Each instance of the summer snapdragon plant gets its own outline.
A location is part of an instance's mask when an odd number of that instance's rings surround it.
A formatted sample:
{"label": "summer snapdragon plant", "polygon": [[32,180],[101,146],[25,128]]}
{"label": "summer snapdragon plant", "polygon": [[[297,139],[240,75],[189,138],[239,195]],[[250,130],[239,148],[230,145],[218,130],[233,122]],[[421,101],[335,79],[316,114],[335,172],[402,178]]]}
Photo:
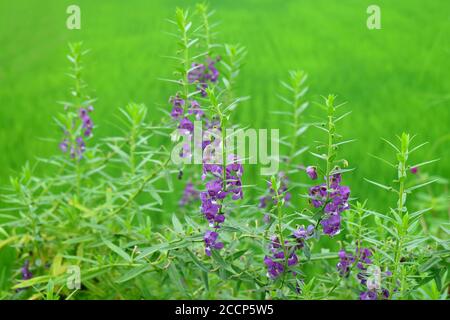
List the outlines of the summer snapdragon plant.
{"label": "summer snapdragon plant", "polygon": [[[11,179],[11,187],[2,195],[3,201],[9,205],[1,220],[1,227],[8,242],[17,253],[16,265],[21,265],[20,274],[21,281],[12,283],[12,297],[51,298],[56,297],[68,299],[77,295],[81,278],[84,286],[98,292],[110,290],[116,268],[129,268],[137,247],[142,243],[147,243],[149,234],[146,230],[151,223],[145,213],[157,211],[162,201],[160,194],[171,190],[155,187],[168,176],[165,168],[169,158],[166,150],[150,145],[152,134],[146,121],[146,109],[144,105],[131,104],[122,110],[123,136],[107,138],[96,144],[91,139],[88,144],[86,139],[92,137],[94,128],[91,116],[93,100],[86,98],[87,87],[81,77],[83,51],[80,44],[72,44],[70,48],[69,59],[72,65],[71,77],[75,84],[72,91],[73,102],[64,102],[64,112],[58,117],[57,124],[63,128],[64,139],[59,145],[61,153],[48,159],[39,159],[38,164],[52,168],[43,178],[33,174],[32,168],[27,165],[19,176]],[[128,259],[127,263],[120,263],[109,257],[111,250]],[[75,282],[70,285],[71,269],[76,273]],[[114,242],[122,242],[121,249]]]}
{"label": "summer snapdragon plant", "polygon": [[[420,231],[420,218],[431,209],[427,208],[412,212],[409,208],[408,201],[414,191],[436,182],[434,179],[411,185],[408,180],[408,176],[416,173],[419,168],[437,161],[433,160],[411,165],[409,159],[414,153],[427,143],[423,143],[413,147],[412,143],[414,138],[404,132],[398,139],[398,145],[385,140],[388,145],[394,150],[396,157],[396,163],[376,157],[396,171],[396,177],[391,185],[387,185],[367,179],[369,183],[389,192],[395,193],[396,199],[396,206],[390,209],[388,213],[384,214],[372,212],[379,220],[381,225],[385,231],[385,239],[380,239],[378,251],[383,252],[384,257],[383,261],[391,276],[387,285],[386,297],[397,299],[406,299],[420,282],[424,270],[420,268],[420,262],[426,255],[433,254],[420,245],[430,240],[427,236]],[[371,296],[376,298],[376,293]]]}
{"label": "summer snapdragon plant", "polygon": [[[121,109],[116,119],[118,135],[100,138],[95,127],[101,123],[101,104],[89,96],[89,89],[83,80],[85,52],[81,44],[72,44],[69,49],[71,87],[70,96],[56,122],[63,132],[54,143],[56,154],[46,159],[39,158],[35,165],[26,164],[0,195],[5,204],[0,213],[0,297],[16,299],[350,299],[447,299],[450,226],[444,222],[437,228],[420,228],[427,225],[425,215],[433,212],[421,196],[412,202],[416,189],[429,189],[436,179],[420,173],[430,161],[410,165],[410,160],[423,144],[413,148],[411,136],[403,133],[397,144],[387,143],[395,152],[395,162],[381,159],[396,175],[391,185],[367,180],[393,196],[395,204],[383,214],[369,209],[370,201],[350,201],[350,187],[343,183],[351,169],[340,155],[341,147],[354,140],[344,140],[335,127],[350,113],[342,113],[334,95],[329,95],[320,106],[325,112],[324,121],[308,125],[303,116],[308,104],[306,100],[306,73],[299,71],[291,72],[289,82],[281,84],[289,93],[281,99],[290,106],[289,117],[290,135],[278,141],[288,146],[288,151],[280,163],[281,170],[268,181],[268,191],[260,198],[252,198],[246,190],[243,162],[231,143],[236,132],[243,129],[235,122],[237,107],[245,98],[236,97],[237,80],[247,50],[240,45],[216,44],[212,13],[206,5],[198,5],[194,16],[179,8],[172,23],[176,27],[177,54],[171,58],[175,63],[174,78],[164,80],[177,86],[169,100],[170,110],[167,118],[150,120],[146,105],[131,102]],[[298,158],[311,148],[303,135],[312,125],[325,134],[311,154],[320,162],[305,167]],[[175,213],[169,195],[177,190],[173,181],[175,175],[187,184]],[[352,191],[352,197],[365,199],[365,190]],[[36,166],[46,166],[49,170],[43,175],[35,174]],[[198,156],[198,149],[201,153],[198,165],[187,165]],[[307,195],[300,195],[300,187],[308,187]],[[200,140],[195,139],[196,129],[201,129]],[[307,199],[307,205],[299,204],[299,199]]]}

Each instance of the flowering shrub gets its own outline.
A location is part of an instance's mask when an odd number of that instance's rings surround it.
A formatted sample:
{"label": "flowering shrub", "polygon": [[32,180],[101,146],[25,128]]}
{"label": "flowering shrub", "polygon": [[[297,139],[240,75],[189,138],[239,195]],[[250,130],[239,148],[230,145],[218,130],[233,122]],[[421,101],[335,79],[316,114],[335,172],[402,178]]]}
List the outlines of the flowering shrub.
{"label": "flowering shrub", "polygon": [[[173,90],[166,104],[165,115],[161,120],[153,114],[150,120],[145,105],[132,103],[121,109],[118,116],[121,135],[113,137],[97,136],[96,124],[101,123],[101,115],[94,111],[95,101],[82,77],[86,53],[81,44],[70,44],[69,51],[71,93],[56,121],[62,132],[61,140],[54,143],[61,151],[47,159],[39,159],[36,164],[53,168],[48,175],[40,176],[34,173],[35,165],[26,164],[1,195],[6,206],[0,212],[0,248],[9,254],[13,262],[2,278],[1,297],[17,299],[104,299],[225,298],[278,299],[443,299],[447,298],[449,248],[448,223],[429,231],[425,216],[429,211],[448,210],[448,194],[435,206],[432,188],[416,197],[414,192],[438,182],[446,186],[446,180],[427,175],[424,167],[435,160],[411,164],[410,160],[425,144],[412,145],[415,138],[403,132],[396,143],[385,140],[396,162],[373,155],[374,160],[390,167],[395,177],[391,183],[376,180],[376,172],[365,172],[368,187],[374,187],[394,198],[395,205],[380,212],[370,209],[363,190],[353,190],[348,182],[353,170],[343,155],[350,142],[338,133],[339,125],[351,112],[342,112],[336,96],[329,95],[311,108],[307,99],[306,72],[290,71],[288,82],[281,82],[287,93],[279,98],[291,108],[286,112],[292,133],[282,139],[286,147],[279,159],[280,169],[275,175],[257,177],[265,187],[261,190],[247,184],[247,164],[234,145],[227,128],[244,129],[232,121],[245,97],[237,97],[236,88],[246,50],[242,46],[216,43],[214,25],[209,21],[212,14],[205,5],[198,5],[194,16],[179,8],[171,23],[176,31],[177,53],[172,59],[175,71],[173,79],[163,79]],[[168,210],[169,194],[179,195],[178,210],[173,214]],[[323,113],[318,121],[310,121],[313,107]],[[307,132],[315,137],[312,144],[305,137]]]}

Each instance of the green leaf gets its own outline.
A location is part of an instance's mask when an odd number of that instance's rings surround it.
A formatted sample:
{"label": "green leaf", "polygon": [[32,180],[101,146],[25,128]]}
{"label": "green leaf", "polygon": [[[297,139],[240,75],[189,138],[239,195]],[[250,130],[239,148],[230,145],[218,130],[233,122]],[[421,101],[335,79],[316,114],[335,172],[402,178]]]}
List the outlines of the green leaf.
{"label": "green leaf", "polygon": [[151,188],[149,191],[149,192],[153,199],[155,199],[156,202],[160,205],[164,204],[163,203],[163,201],[161,197],[156,191],[155,189]]}
{"label": "green leaf", "polygon": [[174,230],[178,233],[183,233],[183,227],[179,220],[175,214],[173,214],[172,217],[172,221],[174,228]]}
{"label": "green leaf", "polygon": [[175,286],[176,287],[180,289],[186,294],[186,289],[184,283],[178,270],[174,263],[172,262],[169,267],[168,269],[168,273],[169,277]]}
{"label": "green leaf", "polygon": [[130,256],[122,249],[111,242],[105,239],[103,241],[105,245],[107,245],[111,250],[124,259],[129,262],[132,262],[132,260]]}
{"label": "green leaf", "polygon": [[418,189],[433,183],[437,181],[438,181],[438,179],[434,179],[434,180],[429,181],[412,187],[408,188],[405,192],[409,193],[410,192],[414,190]]}
{"label": "green leaf", "polygon": [[386,190],[391,191],[393,190],[392,187],[387,186],[371,180],[365,178],[363,179],[370,183],[381,188]]}
{"label": "green leaf", "polygon": [[194,253],[193,253],[188,249],[186,249],[186,250],[191,258],[194,264],[198,267],[203,271],[205,272],[209,272],[209,271],[208,267],[204,265],[201,261],[200,262]]}
{"label": "green leaf", "polygon": [[138,267],[134,267],[119,278],[114,282],[118,283],[122,283],[130,280],[138,276],[148,270],[149,270],[149,266],[146,264],[144,264]]}
{"label": "green leaf", "polygon": [[206,290],[209,291],[209,285],[208,272],[202,271],[201,273],[202,279],[204,283]]}

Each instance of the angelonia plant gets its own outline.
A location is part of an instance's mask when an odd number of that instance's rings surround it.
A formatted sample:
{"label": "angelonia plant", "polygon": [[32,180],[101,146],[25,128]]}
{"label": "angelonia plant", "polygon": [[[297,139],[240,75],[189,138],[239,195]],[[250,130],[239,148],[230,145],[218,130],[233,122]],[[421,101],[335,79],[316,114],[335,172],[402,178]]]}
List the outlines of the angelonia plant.
{"label": "angelonia plant", "polygon": [[[54,155],[26,164],[1,191],[0,228],[0,298],[23,299],[357,299],[365,300],[400,299],[448,299],[449,227],[448,219],[433,227],[429,220],[448,215],[448,192],[433,187],[436,182],[445,187],[449,184],[426,169],[437,160],[422,160],[424,143],[416,143],[417,137],[402,132],[395,142],[384,140],[393,157],[368,154],[359,144],[364,159],[387,166],[392,174],[390,181],[374,172],[354,172],[358,164],[346,159],[345,150],[359,141],[344,137],[345,121],[352,113],[337,96],[330,94],[320,100],[311,98],[305,71],[291,71],[281,85],[279,98],[283,105],[274,116],[284,117],[289,133],[276,141],[282,146],[278,161],[278,172],[265,176],[251,174],[250,166],[234,144],[235,135],[247,126],[238,122],[241,108],[249,108],[248,98],[240,95],[239,79],[247,52],[243,46],[219,43],[213,13],[206,4],[199,4],[191,11],[178,8],[167,26],[177,48],[167,59],[174,71],[160,79],[172,90],[164,100],[160,116],[141,103],[132,102],[118,110],[115,120],[117,136],[100,136],[97,126],[103,125],[101,103],[91,96],[92,90],[83,79],[90,68],[88,52],[81,43],[69,44],[68,93],[61,93],[61,106],[54,120],[58,129]],[[369,188],[382,192],[386,202],[374,204],[365,194]],[[366,176],[366,188],[359,190],[351,185],[359,175]]]}

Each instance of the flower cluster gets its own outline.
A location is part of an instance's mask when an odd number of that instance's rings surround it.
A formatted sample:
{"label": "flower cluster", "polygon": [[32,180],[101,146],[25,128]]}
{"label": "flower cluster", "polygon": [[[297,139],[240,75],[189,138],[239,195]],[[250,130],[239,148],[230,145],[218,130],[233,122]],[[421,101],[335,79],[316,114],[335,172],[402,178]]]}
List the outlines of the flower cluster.
{"label": "flower cluster", "polygon": [[269,251],[271,252],[271,256],[264,256],[264,262],[267,268],[267,276],[272,279],[276,278],[285,271],[286,260],[285,257],[285,250],[288,256],[287,262],[287,266],[290,267],[296,265],[298,262],[298,257],[295,252],[295,246],[293,246],[287,241],[284,242],[284,249],[280,242],[279,237],[273,236],[269,245]]}
{"label": "flower cluster", "polygon": [[[242,182],[243,167],[234,156],[231,162],[225,166],[225,176],[223,173],[223,168],[221,165],[204,163],[202,179],[204,180],[209,173],[212,177],[212,179],[205,183],[206,191],[200,192],[201,206],[201,210],[208,222],[210,227],[217,230],[225,220],[225,216],[223,211],[222,204],[223,201],[229,194],[233,200],[243,199]],[[216,232],[212,236],[210,231],[208,230],[205,235],[205,243],[206,247],[205,251],[208,256],[211,254],[211,249],[221,249],[223,245],[218,247],[210,244],[216,242],[211,242],[212,237],[217,240]]]}
{"label": "flower cluster", "polygon": [[324,214],[320,222],[324,233],[331,236],[338,234],[340,232],[341,220],[341,213],[349,208],[348,200],[350,195],[350,188],[347,186],[341,186],[340,184],[342,179],[341,174],[338,173],[330,176],[329,188],[326,183],[325,183],[311,187],[309,190],[309,196],[311,204],[316,208],[323,208]]}
{"label": "flower cluster", "polygon": [[203,64],[199,63],[193,63],[191,70],[188,74],[188,82],[197,84],[197,91],[198,89],[203,97],[207,96],[206,90],[209,82],[214,83],[218,81],[219,72],[214,64],[220,60],[219,57],[214,60],[207,58],[207,62]]}
{"label": "flower cluster", "polygon": [[[185,109],[186,101],[178,96],[169,98],[172,105],[172,109],[170,114],[173,120],[177,122],[178,134],[185,137],[187,141],[191,141],[194,130],[194,120],[201,120],[204,116],[204,112],[199,103],[195,100],[188,100],[188,106],[186,110]],[[189,143],[185,143],[180,153],[180,157],[185,158],[191,157],[191,148]]]}
{"label": "flower cluster", "polygon": [[[306,240],[312,237],[314,233],[314,226],[310,225],[306,229],[302,226],[293,232],[292,237],[294,239],[290,242],[287,240],[284,241],[284,246],[282,246],[278,237],[276,236],[272,236],[269,246],[270,256],[264,256],[264,262],[267,268],[267,276],[272,279],[276,278],[285,271],[285,267],[291,267],[297,265],[299,260],[296,250],[303,248]],[[288,257],[286,261],[285,257],[285,252]],[[294,276],[295,272],[293,272]]]}
{"label": "flower cluster", "polygon": [[82,123],[82,130],[84,130],[83,134],[84,134],[85,137],[89,137],[92,135],[93,125],[92,119],[90,118],[89,113],[90,113],[94,110],[93,106],[89,106],[86,110],[86,108],[80,108],[79,113],[79,117]]}
{"label": "flower cluster", "polygon": [[303,248],[305,244],[305,240],[309,239],[314,236],[315,227],[312,225],[310,225],[305,229],[303,225],[293,232],[293,236],[296,240],[296,246],[299,250]]}
{"label": "flower cluster", "polygon": [[370,300],[385,299],[389,298],[389,291],[386,289],[381,287],[382,276],[389,276],[392,274],[388,271],[382,274],[379,267],[373,265],[371,259],[372,253],[370,249],[358,247],[354,255],[343,250],[339,250],[339,261],[336,266],[337,269],[342,277],[348,277],[352,268],[356,264],[356,268],[358,269],[357,278],[360,283],[364,288],[364,291],[360,293],[360,300]]}
{"label": "flower cluster", "polygon": [[86,149],[86,144],[83,138],[83,136],[87,138],[92,136],[93,126],[93,122],[89,114],[94,110],[93,106],[89,106],[88,108],[79,108],[78,118],[81,123],[81,127],[82,135],[77,135],[74,141],[71,141],[70,134],[66,129],[65,133],[65,137],[59,145],[60,150],[64,153],[70,151],[71,158],[76,158],[81,159]]}
{"label": "flower cluster", "polygon": [[221,242],[217,242],[218,234],[218,233],[213,231],[207,230],[204,236],[205,247],[205,251],[206,255],[210,256],[212,252],[211,250],[213,249],[217,249],[219,250],[223,248],[224,246],[225,245]]}

